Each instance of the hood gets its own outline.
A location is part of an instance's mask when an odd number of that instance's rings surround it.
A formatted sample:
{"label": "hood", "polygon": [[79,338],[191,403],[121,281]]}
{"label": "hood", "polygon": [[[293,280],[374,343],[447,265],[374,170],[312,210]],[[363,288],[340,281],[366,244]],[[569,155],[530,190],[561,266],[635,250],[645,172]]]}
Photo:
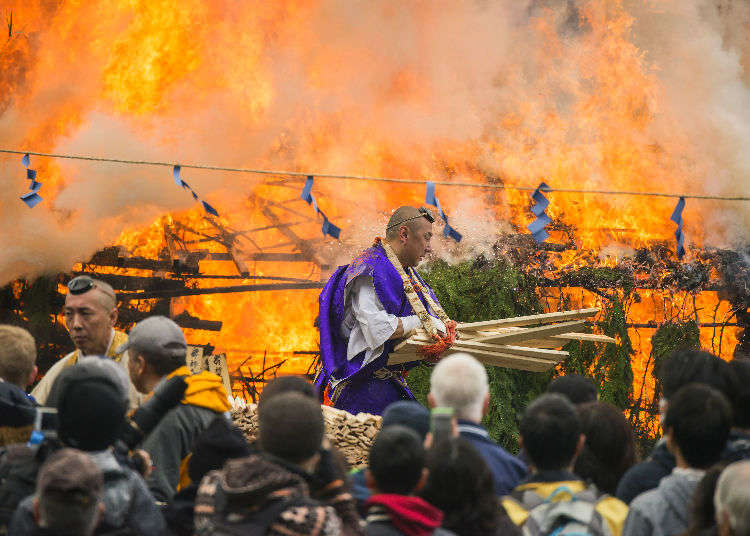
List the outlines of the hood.
{"label": "hood", "polygon": [[670,453],[666,445],[666,441],[662,439],[656,445],[653,449],[649,457],[653,461],[664,467],[667,472],[671,472],[676,466],[676,461],[674,455]]}
{"label": "hood", "polygon": [[259,455],[252,455],[245,458],[228,460],[224,466],[219,487],[224,499],[225,508],[229,511],[235,510],[242,511],[254,508],[283,497],[291,497],[295,496],[308,497],[309,493],[307,485],[302,477],[289,471],[285,468]]}
{"label": "hood", "polygon": [[441,525],[443,517],[442,511],[418,497],[390,494],[380,494],[371,497],[365,504],[365,508],[380,507],[387,511],[391,522],[394,527],[406,536],[430,536]]}
{"label": "hood", "polygon": [[22,389],[11,383],[0,380],[0,426],[5,427],[22,427],[33,425],[36,413],[35,405]]}
{"label": "hood", "polygon": [[703,472],[691,470],[683,470],[677,469],[669,475],[663,478],[660,482],[658,488],[665,501],[676,517],[688,525],[691,508],[690,505],[695,489],[703,476]]}
{"label": "hood", "polygon": [[169,378],[176,376],[184,376],[187,386],[182,402],[184,404],[206,408],[216,412],[221,413],[228,411],[231,407],[228,399],[228,395],[220,377],[218,375],[205,371],[195,374],[191,374],[187,366],[183,366],[174,371],[166,377]]}

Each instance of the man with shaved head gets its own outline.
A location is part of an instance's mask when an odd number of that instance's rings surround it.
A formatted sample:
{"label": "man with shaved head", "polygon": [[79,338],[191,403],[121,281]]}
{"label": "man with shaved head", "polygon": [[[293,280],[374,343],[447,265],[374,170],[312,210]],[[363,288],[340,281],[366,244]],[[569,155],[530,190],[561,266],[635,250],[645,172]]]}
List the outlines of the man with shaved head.
{"label": "man with shaved head", "polygon": [[376,239],[373,246],[361,253],[351,264],[339,267],[328,281],[319,298],[319,317],[321,360],[316,383],[324,402],[354,414],[361,412],[380,414],[393,401],[414,398],[404,380],[404,373],[418,362],[387,366],[388,357],[398,343],[418,328],[423,328],[437,340],[449,333],[446,324],[452,325],[440,306],[434,293],[413,268],[431,251],[432,225],[434,218],[427,209],[404,206],[393,212],[385,230],[385,239]]}
{"label": "man with shaved head", "polygon": [[[113,330],[117,319],[116,295],[110,284],[84,275],[73,278],[68,284],[68,293],[65,300],[64,315],[66,325],[76,349],[52,366],[33,390],[32,394],[39,404],[45,405],[53,382],[62,370],[77,363],[81,357],[90,356],[106,357],[115,361],[128,373],[128,353],[117,354],[115,350],[127,342],[127,334]],[[131,383],[130,390],[130,406],[135,407],[140,404],[141,397]]]}

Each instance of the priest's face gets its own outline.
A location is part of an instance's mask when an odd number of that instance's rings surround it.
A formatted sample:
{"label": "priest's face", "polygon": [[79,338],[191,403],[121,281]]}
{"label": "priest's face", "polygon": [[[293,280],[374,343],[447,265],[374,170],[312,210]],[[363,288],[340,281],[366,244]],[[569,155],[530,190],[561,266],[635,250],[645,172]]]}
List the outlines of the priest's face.
{"label": "priest's face", "polygon": [[83,294],[76,295],[69,293],[66,297],[64,312],[65,323],[75,346],[86,355],[102,355],[106,352],[117,315],[117,310],[110,302],[111,298],[102,293],[99,289],[95,288]]}
{"label": "priest's face", "polygon": [[414,267],[427,255],[431,252],[432,224],[424,218],[419,219],[409,223],[407,235],[403,249],[403,260],[406,267]]}

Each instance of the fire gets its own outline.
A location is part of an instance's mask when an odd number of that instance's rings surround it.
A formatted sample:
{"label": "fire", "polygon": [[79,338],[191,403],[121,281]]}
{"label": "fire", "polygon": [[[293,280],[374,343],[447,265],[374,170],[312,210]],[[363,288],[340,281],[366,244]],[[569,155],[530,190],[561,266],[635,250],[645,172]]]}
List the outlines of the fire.
{"label": "fire", "polygon": [[[712,54],[650,49],[653,27],[667,20],[679,35],[707,28],[676,0],[655,2],[612,1],[459,3],[449,5],[345,2],[341,0],[288,0],[258,4],[192,0],[65,1],[15,0],[5,3],[3,15],[13,15],[12,35],[0,50],[0,129],[7,146],[138,159],[224,164],[232,166],[448,180],[533,187],[543,180],[555,188],[680,193],[727,193],[743,170],[737,153],[726,149],[744,138],[730,128],[746,94],[735,96],[726,110],[721,92],[691,93],[673,66]],[[164,229],[186,228],[213,236],[219,232],[174,184],[167,170],[33,158],[43,182],[45,206],[0,220],[3,227],[43,228],[50,243],[62,242],[63,252],[43,247],[35,264],[13,258],[0,265],[0,273],[7,281],[34,271],[70,269],[105,244],[117,244],[136,257],[174,259]],[[293,262],[254,260],[256,252],[292,252],[300,247],[277,227],[238,239],[236,253],[253,275],[324,281],[331,268],[373,240],[387,212],[397,205],[421,202],[423,186],[316,178],[315,196],[330,219],[344,227],[344,247],[322,240],[311,208],[297,201],[302,182],[273,183],[282,178],[193,171],[187,175],[190,184],[222,213],[216,224],[237,231],[277,225],[264,211],[272,199],[284,224],[300,220],[293,232],[334,265],[323,270],[315,259]],[[552,241],[575,246],[551,255],[555,271],[591,266],[613,266],[640,247],[674,246],[674,226],[668,219],[677,199],[551,192]],[[172,310],[224,322],[221,333],[186,330],[191,344],[212,344],[238,366],[250,354],[316,349],[316,290],[196,295],[172,300]],[[737,327],[719,328],[732,315],[728,304],[712,292],[673,294],[645,290],[628,308],[628,320],[634,324],[692,318],[718,327],[700,329],[702,346],[728,358],[737,339]],[[459,231],[491,216],[498,229],[507,222],[522,234],[530,221],[528,191],[439,187],[439,198]],[[699,247],[746,238],[715,222],[744,217],[737,206],[689,200],[685,214],[688,245]],[[647,381],[652,327],[629,331],[636,347],[634,391]],[[193,280],[197,289],[220,286],[239,273],[237,264],[203,258],[200,272],[218,276]],[[221,244],[190,231],[191,249],[226,255]],[[286,372],[306,372],[310,358],[287,354]],[[690,101],[703,102],[712,97],[710,117]],[[729,63],[734,57],[722,56],[726,76],[738,76]],[[253,285],[259,280],[236,278],[231,285]],[[598,298],[587,294],[580,305],[595,303]],[[723,113],[729,117],[724,129],[716,125]],[[9,160],[7,176],[18,174]],[[71,237],[91,236],[84,244]]]}

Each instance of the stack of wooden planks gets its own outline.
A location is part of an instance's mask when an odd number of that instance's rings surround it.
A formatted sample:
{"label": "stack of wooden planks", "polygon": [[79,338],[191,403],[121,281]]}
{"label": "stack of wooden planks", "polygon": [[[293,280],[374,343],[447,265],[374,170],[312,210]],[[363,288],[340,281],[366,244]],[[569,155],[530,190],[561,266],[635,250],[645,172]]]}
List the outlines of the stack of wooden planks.
{"label": "stack of wooden planks", "polygon": [[[590,308],[469,323],[460,323],[457,327],[457,339],[450,351],[470,353],[484,364],[531,371],[545,371],[555,366],[568,356],[568,352],[558,349],[571,340],[581,340],[605,343],[615,343],[615,339],[607,336],[583,332],[589,319],[598,312],[599,308]],[[388,364],[393,365],[422,359],[418,348],[432,342],[427,332],[421,329],[397,345],[389,357]]]}

